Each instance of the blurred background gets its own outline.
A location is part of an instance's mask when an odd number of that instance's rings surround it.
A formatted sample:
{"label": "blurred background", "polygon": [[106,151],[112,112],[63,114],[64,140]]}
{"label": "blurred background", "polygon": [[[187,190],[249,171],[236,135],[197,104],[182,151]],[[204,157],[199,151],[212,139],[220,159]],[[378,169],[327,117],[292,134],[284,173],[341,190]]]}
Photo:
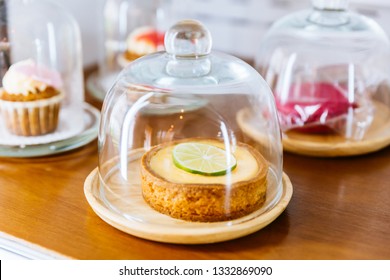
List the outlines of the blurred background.
{"label": "blurred background", "polygon": [[[247,60],[252,60],[263,34],[275,20],[291,12],[311,7],[310,0],[171,0],[172,7],[181,18],[192,18],[200,20],[210,29],[214,40],[213,49],[230,53]],[[85,67],[96,64],[101,50],[98,46],[102,35],[103,25],[103,8],[106,0],[51,0],[60,3],[71,12],[78,22],[82,33],[83,55],[83,63]],[[350,9],[375,19],[390,36],[390,0],[350,0]]]}

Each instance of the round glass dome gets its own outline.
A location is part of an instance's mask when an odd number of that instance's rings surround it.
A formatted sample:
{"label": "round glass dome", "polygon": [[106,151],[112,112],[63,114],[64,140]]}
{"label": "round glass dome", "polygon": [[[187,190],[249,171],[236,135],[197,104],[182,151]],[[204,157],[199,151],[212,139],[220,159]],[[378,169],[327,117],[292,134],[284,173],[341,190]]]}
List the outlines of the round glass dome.
{"label": "round glass dome", "polygon": [[[87,108],[84,102],[82,59],[81,45],[79,28],[73,17],[56,4],[48,1],[28,0],[17,0],[13,1],[1,1],[2,27],[2,39],[0,52],[1,76],[0,109],[2,116],[0,120],[0,150],[2,155],[28,156],[48,154],[70,149],[71,146],[77,147],[90,141],[97,136],[97,124],[99,113],[95,110]],[[88,129],[93,129],[93,119],[95,124],[94,131]],[[77,137],[83,135],[83,140]],[[8,152],[10,146],[13,150]],[[87,135],[83,134],[88,130]]]}
{"label": "round glass dome", "polygon": [[191,227],[193,222],[219,222],[226,226],[237,224],[253,219],[272,209],[280,199],[282,190],[282,150],[280,130],[272,92],[256,70],[244,62],[232,56],[211,51],[212,40],[209,32],[201,23],[191,20],[183,20],[172,26],[165,35],[165,51],[145,56],[133,62],[124,69],[104,100],[99,138],[99,193],[106,206],[126,219],[152,225],[168,226],[174,221],[182,227]]}
{"label": "round glass dome", "polygon": [[[377,23],[368,18],[347,10],[348,0],[312,0],[313,9],[293,13],[277,21],[270,29],[265,36],[255,60],[255,66],[269,84],[274,94],[279,115],[284,141],[306,141],[306,146],[328,142],[331,146],[336,143],[356,143],[367,140],[381,142],[378,147],[374,142],[371,151],[389,144],[389,137],[383,133],[388,125],[390,102],[388,87],[390,68],[390,50],[389,39]],[[289,142],[284,146],[291,149]]]}
{"label": "round glass dome", "polygon": [[144,55],[159,51],[164,49],[164,32],[170,5],[170,0],[154,0],[150,1],[134,0],[106,0],[103,9],[103,18],[102,22],[104,25],[100,45],[101,49],[98,64],[98,71],[88,79],[88,88],[95,97],[102,100],[114,82],[120,70],[127,66],[132,61]]}

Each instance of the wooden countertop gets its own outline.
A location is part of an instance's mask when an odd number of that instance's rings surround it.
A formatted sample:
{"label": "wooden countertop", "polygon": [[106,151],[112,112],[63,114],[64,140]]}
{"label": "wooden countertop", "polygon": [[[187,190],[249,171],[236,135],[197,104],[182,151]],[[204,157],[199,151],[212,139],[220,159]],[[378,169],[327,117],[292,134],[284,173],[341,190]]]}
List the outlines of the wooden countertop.
{"label": "wooden countertop", "polygon": [[[83,190],[84,179],[97,165],[97,143],[94,141],[82,148],[54,156],[28,159],[8,158],[0,158],[0,236],[45,252],[50,252],[56,255],[79,259],[277,259],[390,259],[390,147],[369,155],[345,158],[331,159],[313,158],[284,153],[284,171],[290,176],[294,189],[294,194],[286,210],[272,223],[260,231],[245,237],[227,242],[205,245],[177,245],[160,243],[141,239],[124,233],[108,225],[97,216],[86,201]],[[86,99],[99,108],[99,103],[88,98]]]}

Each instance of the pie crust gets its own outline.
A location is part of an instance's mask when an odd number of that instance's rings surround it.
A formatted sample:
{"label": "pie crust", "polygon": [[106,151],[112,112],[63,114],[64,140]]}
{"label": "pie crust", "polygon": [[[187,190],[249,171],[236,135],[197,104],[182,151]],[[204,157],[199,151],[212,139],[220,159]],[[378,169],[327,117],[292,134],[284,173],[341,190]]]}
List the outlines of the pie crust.
{"label": "pie crust", "polygon": [[148,204],[157,211],[175,218],[189,221],[204,222],[214,222],[230,220],[245,216],[260,208],[265,201],[266,197],[268,164],[262,155],[255,148],[243,143],[237,143],[232,153],[237,161],[237,167],[230,173],[220,176],[208,176],[193,174],[176,167],[173,163],[171,152],[176,144],[187,142],[198,142],[216,146],[225,149],[224,143],[217,139],[192,138],[163,144],[154,147],[143,155],[141,162],[141,181],[143,197]]}

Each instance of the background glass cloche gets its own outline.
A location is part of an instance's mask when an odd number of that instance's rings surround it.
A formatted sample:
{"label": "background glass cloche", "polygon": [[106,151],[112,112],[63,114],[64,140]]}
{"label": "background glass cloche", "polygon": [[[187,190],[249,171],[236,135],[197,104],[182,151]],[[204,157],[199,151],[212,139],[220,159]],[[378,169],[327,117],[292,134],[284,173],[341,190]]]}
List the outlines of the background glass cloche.
{"label": "background glass cloche", "polygon": [[98,70],[93,75],[89,76],[87,84],[89,90],[97,99],[102,100],[114,82],[120,71],[132,61],[144,55],[163,50],[164,48],[164,33],[167,27],[166,25],[170,16],[171,0],[105,0],[102,12],[102,28],[99,43],[99,47]]}
{"label": "background glass cloche", "polygon": [[100,112],[84,102],[84,95],[82,54],[80,32],[77,22],[69,13],[60,6],[50,1],[38,0],[13,0],[11,1],[1,1],[1,13],[2,17],[1,34],[2,38],[0,53],[1,78],[0,105],[0,156],[23,156],[21,157],[39,156],[56,153],[73,149],[90,142],[97,136],[97,125]]}
{"label": "background glass cloche", "polygon": [[312,9],[293,13],[275,22],[265,36],[255,59],[255,66],[271,87],[274,94],[283,133],[284,149],[291,151],[311,155],[332,156],[360,154],[377,150],[389,144],[390,97],[389,93],[390,57],[390,46],[388,37],[378,24],[371,19],[348,10],[348,0],[312,0]]}

